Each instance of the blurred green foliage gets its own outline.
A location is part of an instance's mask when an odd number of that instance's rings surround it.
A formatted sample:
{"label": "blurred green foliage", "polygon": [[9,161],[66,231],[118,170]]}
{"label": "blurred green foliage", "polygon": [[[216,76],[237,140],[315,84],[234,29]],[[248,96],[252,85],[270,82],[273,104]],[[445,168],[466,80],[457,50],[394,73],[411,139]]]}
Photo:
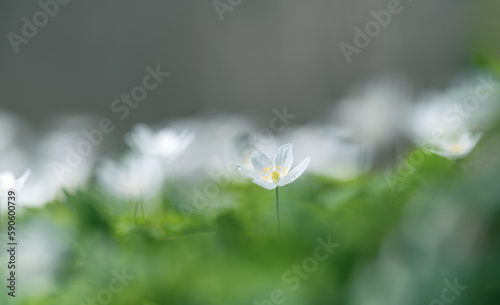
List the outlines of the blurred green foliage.
{"label": "blurred green foliage", "polygon": [[[121,202],[103,195],[94,187],[75,193],[66,193],[63,198],[39,208],[26,209],[18,221],[20,249],[28,259],[18,261],[19,267],[27,266],[20,276],[32,281],[20,280],[16,300],[0,295],[1,304],[51,305],[110,304],[136,305],[247,304],[325,304],[498,304],[500,295],[500,127],[485,134],[471,155],[465,159],[452,161],[421,151],[409,151],[406,157],[391,169],[372,172],[351,181],[340,182],[327,177],[307,175],[280,189],[281,235],[277,234],[274,191],[268,191],[252,183],[231,183],[220,186],[218,194],[199,210],[193,204],[193,198],[184,185],[166,185],[164,195],[149,201]],[[320,239],[338,245],[327,257],[323,262],[315,257]],[[33,235],[45,248],[22,242]],[[419,153],[424,158],[416,165],[408,156]],[[459,282],[460,290],[449,288]]]}
{"label": "blurred green foliage", "polygon": [[[497,304],[500,297],[500,163],[498,156],[500,134],[497,129],[487,134],[468,159],[453,161],[421,152],[426,158],[406,177],[397,176],[397,184],[388,183],[385,171],[375,172],[352,181],[339,182],[326,177],[305,176],[280,190],[282,234],[278,236],[276,227],[274,193],[251,183],[232,183],[224,187],[205,209],[183,212],[183,205],[193,199],[179,188],[170,188],[170,196],[151,202],[117,202],[91,189],[66,196],[41,208],[26,211],[18,224],[27,231],[34,222],[54,228],[55,236],[42,236],[50,244],[61,244],[56,263],[50,269],[53,275],[44,279],[53,282],[46,290],[34,292],[30,287],[20,286],[15,304],[60,305],[79,304],[97,304],[183,304],[270,304],[274,290],[281,290],[276,299],[288,304],[427,304],[440,299],[447,280],[452,283],[456,280],[467,288],[456,295],[449,291],[445,295],[453,298],[453,304]],[[319,245],[318,238],[332,241],[340,246],[323,261],[316,261],[318,267],[302,276],[292,274],[295,266],[303,266]],[[32,260],[55,253],[48,253],[30,253]],[[117,279],[116,272],[130,276],[123,282]],[[111,292],[110,280],[114,286],[120,292]],[[392,174],[398,175],[397,164]]]}

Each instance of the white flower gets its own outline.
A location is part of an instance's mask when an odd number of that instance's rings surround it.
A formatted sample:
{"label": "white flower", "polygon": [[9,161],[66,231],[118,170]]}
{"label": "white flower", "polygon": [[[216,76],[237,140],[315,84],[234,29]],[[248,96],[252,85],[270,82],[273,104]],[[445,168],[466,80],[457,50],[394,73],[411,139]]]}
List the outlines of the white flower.
{"label": "white flower", "polygon": [[[354,142],[347,140],[350,135],[349,130],[343,130],[327,124],[317,124],[304,126],[294,129],[290,127],[290,131],[287,135],[287,138],[298,147],[302,147],[300,153],[297,152],[295,157],[299,159],[308,156],[312,157],[315,161],[308,167],[308,171],[342,180],[347,180],[352,179],[361,174],[362,170],[359,164],[363,146]],[[366,150],[365,154],[366,168],[370,167],[371,157]]]}
{"label": "white flower", "polygon": [[172,161],[183,153],[188,146],[194,139],[194,133],[188,130],[185,130],[180,133],[170,128],[162,129],[156,132],[149,127],[143,124],[138,124],[133,128],[132,132],[126,135],[125,138],[126,143],[130,146],[143,154],[161,158],[167,161]]}
{"label": "white flower", "polygon": [[[185,151],[182,158],[175,162],[175,164],[169,168],[169,175],[191,180],[196,179],[205,179],[207,175],[217,172],[219,172],[223,167],[228,174],[240,176],[236,168],[236,163],[241,163],[242,159],[250,155],[253,150],[259,149],[259,146],[252,149],[252,146],[240,142],[240,137],[246,134],[253,135],[254,126],[248,118],[238,115],[210,115],[173,122],[171,126],[179,130],[189,129],[194,131],[196,135],[196,140],[191,144],[190,149]],[[241,149],[235,149],[241,144]]]}
{"label": "white flower", "polygon": [[[61,181],[56,176],[53,171],[53,168],[47,163],[38,162],[38,164],[34,164],[33,174],[30,178],[30,181],[26,186],[23,192],[22,201],[23,205],[32,207],[41,206],[54,200],[59,195],[63,193],[63,190],[69,190],[62,186]],[[68,179],[71,174],[68,174]]]}
{"label": "white flower", "polygon": [[467,128],[467,126],[460,126],[456,127],[445,119],[443,115],[453,109],[453,105],[456,101],[448,95],[435,92],[427,92],[421,96],[420,100],[411,107],[411,113],[408,118],[408,124],[406,128],[410,138],[417,142],[427,139],[432,139],[434,134],[434,133],[441,132],[445,134],[451,134],[457,132],[458,127]]}
{"label": "white flower", "polygon": [[150,198],[157,194],[162,187],[163,179],[158,159],[142,155],[130,154],[132,155],[126,155],[120,163],[110,160],[105,160],[97,170],[98,179],[101,184],[109,193],[113,194],[122,199],[137,199],[142,197],[146,198]]}
{"label": "white flower", "polygon": [[348,94],[336,104],[333,118],[340,127],[346,128],[353,132],[354,139],[362,143],[370,142],[377,146],[385,147],[389,143],[395,139],[393,138],[401,132],[400,127],[404,125],[406,112],[410,101],[409,86],[403,78],[395,76],[388,76],[381,79],[357,85],[350,89]]}
{"label": "white flower", "polygon": [[7,113],[0,109],[0,152],[5,150],[9,148],[16,140],[16,135],[19,131],[20,123],[18,118],[14,116],[9,113]]}
{"label": "white flower", "polygon": [[449,159],[459,159],[468,156],[479,140],[482,134],[478,133],[473,134],[469,132],[467,132],[455,138],[451,139],[440,140],[435,142],[435,147],[425,149],[431,152],[439,155]]}
{"label": "white flower", "polygon": [[445,91],[428,91],[421,95],[418,102],[412,106],[411,113],[408,117],[408,134],[414,141],[419,142],[433,139],[436,134],[459,134],[466,133],[472,130],[482,130],[490,128],[496,121],[500,110],[500,106],[498,102],[498,92],[492,91],[484,85],[488,78],[480,74],[466,76],[462,77],[453,83]]}
{"label": "white flower", "polygon": [[275,155],[272,163],[266,155],[259,151],[254,151],[251,156],[252,162],[256,172],[251,171],[238,165],[239,169],[252,178],[254,183],[267,189],[271,190],[279,186],[283,186],[292,182],[298,178],[307,168],[311,160],[310,156],[304,160],[292,170],[290,170],[293,163],[293,146],[290,144],[285,144],[279,148],[277,153]]}
{"label": "white flower", "polygon": [[59,271],[70,248],[74,240],[74,230],[68,230],[66,225],[54,221],[50,221],[47,217],[38,216],[23,224],[16,235],[22,242],[23,251],[19,251],[17,259],[23,262],[23,266],[16,271],[16,276],[19,270],[19,287],[30,287],[22,297],[27,299],[40,298],[47,294],[48,291],[55,291],[58,286]]}
{"label": "white flower", "polygon": [[14,174],[10,172],[6,172],[0,173],[0,191],[2,194],[9,189],[14,188],[19,192],[23,188],[26,181],[31,175],[31,170],[29,169],[24,172],[22,176],[17,179],[15,178]]}

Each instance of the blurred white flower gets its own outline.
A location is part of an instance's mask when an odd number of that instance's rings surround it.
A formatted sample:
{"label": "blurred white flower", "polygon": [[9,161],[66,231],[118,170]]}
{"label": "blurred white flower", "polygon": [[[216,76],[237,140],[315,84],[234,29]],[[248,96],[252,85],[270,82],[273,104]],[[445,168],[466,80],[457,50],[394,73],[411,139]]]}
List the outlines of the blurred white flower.
{"label": "blurred white flower", "polygon": [[252,154],[252,162],[256,172],[253,172],[239,165],[238,168],[254,180],[252,181],[260,186],[270,190],[279,186],[283,186],[292,182],[302,175],[308,166],[311,160],[310,156],[304,160],[292,170],[290,170],[293,163],[293,146],[290,144],[285,144],[279,148],[277,153],[275,155],[272,164],[270,160],[264,153],[255,150]]}
{"label": "blurred white flower", "polygon": [[[354,178],[363,172],[359,164],[363,152],[362,145],[348,140],[350,133],[346,130],[342,130],[330,125],[309,125],[291,129],[283,137],[302,149],[294,154],[296,158],[301,159],[309,156],[316,161],[308,166],[308,171],[342,180],[348,180]],[[371,167],[371,161],[370,156],[366,156],[367,168]]]}
{"label": "blurred white flower", "polygon": [[24,186],[24,185],[27,180],[31,175],[31,170],[29,169],[24,172],[22,176],[16,179],[13,173],[9,172],[6,172],[0,173],[0,192],[3,194],[7,190],[11,188],[15,188],[18,192],[20,192]]}
{"label": "blurred white flower", "polygon": [[426,148],[426,150],[444,157],[450,159],[459,159],[468,156],[479,140],[482,134],[480,133],[472,133],[468,132],[453,138],[445,139],[434,142],[435,147],[430,148]]}
{"label": "blurred white flower", "polygon": [[441,132],[445,134],[449,134],[454,132],[455,128],[444,119],[444,115],[446,111],[453,108],[453,101],[449,96],[435,92],[426,92],[412,107],[408,123],[407,130],[410,138],[418,142],[427,139],[433,138],[435,133]]}
{"label": "blurred white flower", "polygon": [[[254,150],[260,150],[265,147],[272,146],[273,139],[264,138],[258,131],[253,122],[244,116],[228,114],[213,114],[200,117],[185,119],[174,122],[169,125],[178,130],[183,130],[187,129],[192,130],[196,133],[196,140],[191,143],[190,148],[183,153],[183,157],[178,159],[175,163],[171,164],[168,170],[168,176],[188,180],[193,183],[196,179],[200,181],[223,171],[229,175],[231,175],[231,179],[241,179],[242,177],[236,167],[237,163],[251,165],[250,156]],[[274,152],[279,147],[275,146]]]}
{"label": "blurred white flower", "polygon": [[39,171],[35,168],[33,176],[27,184],[21,200],[21,203],[25,206],[29,206],[33,207],[38,206],[42,206],[48,202],[53,201],[62,189],[58,180],[51,174],[46,174],[51,172],[52,168],[48,167],[45,171]]}
{"label": "blurred white flower", "polygon": [[59,196],[63,194],[63,190],[72,192],[85,185],[91,172],[91,168],[85,165],[64,176],[64,179],[59,179],[56,175],[50,161],[43,159],[36,161],[33,165],[33,174],[26,186],[22,198],[21,203],[26,206],[41,206],[56,199]]}
{"label": "blurred white flower", "polygon": [[0,172],[5,171],[20,172],[28,168],[32,167],[31,164],[33,157],[28,149],[19,147],[15,145],[13,145],[0,153]]}
{"label": "blurred white flower", "polygon": [[[222,136],[219,147],[214,147],[213,166],[215,169],[222,166],[234,169],[233,173],[236,180],[243,178],[239,173],[236,166],[239,164],[245,167],[249,167],[252,166],[252,153],[257,150],[262,152],[265,154],[273,154],[279,147],[277,137],[271,133],[265,135],[252,126],[246,129],[239,129],[239,125],[230,125],[226,128],[232,128],[232,133],[227,133],[227,137]],[[219,164],[215,164],[217,160]]]}
{"label": "blurred white flower", "polygon": [[18,119],[14,116],[1,110],[0,111],[0,152],[10,147],[15,140],[16,135],[19,124]]}
{"label": "blurred white flower", "polygon": [[31,168],[30,160],[32,149],[33,137],[30,123],[15,115],[4,111],[0,109],[0,172],[9,171],[16,173],[20,173],[27,168]]}
{"label": "blurred white flower", "polygon": [[36,217],[25,223],[18,231],[18,239],[22,241],[22,247],[23,251],[19,251],[17,260],[24,262],[16,267],[16,275],[18,274],[19,282],[19,286],[26,293],[16,295],[16,298],[24,299],[41,298],[48,293],[56,292],[58,287],[58,270],[63,267],[65,256],[70,249],[70,247],[74,241],[74,230],[70,229],[66,226],[56,224],[57,222],[46,219],[40,217]]}
{"label": "blurred white flower", "polygon": [[335,109],[334,116],[335,121],[342,127],[352,131],[355,139],[359,142],[363,143],[367,142],[377,145],[385,145],[391,142],[397,134],[401,131],[400,128],[405,122],[407,110],[410,100],[410,96],[408,85],[399,78],[387,78],[352,88],[348,96],[339,102]]}
{"label": "blurred white flower", "polygon": [[126,143],[134,149],[144,154],[156,157],[160,157],[163,160],[171,162],[181,155],[184,151],[194,139],[195,133],[189,130],[185,130],[180,133],[170,128],[165,128],[156,132],[148,126],[143,124],[139,124],[134,126],[131,132],[125,136]]}
{"label": "blurred white flower", "polygon": [[487,83],[489,78],[483,75],[475,74],[476,75],[463,76],[458,79],[444,91],[431,91],[424,93],[416,104],[412,106],[411,113],[409,117],[407,130],[410,137],[418,143],[427,140],[436,140],[440,134],[450,135],[458,135],[475,130],[484,130],[491,126],[495,121],[500,111],[500,104],[498,103],[499,93],[495,91],[493,86],[491,86]]}
{"label": "blurred white flower", "polygon": [[163,176],[161,170],[161,165],[158,159],[143,155],[137,154],[128,154],[119,163],[112,160],[104,160],[96,170],[98,180],[105,190],[119,198],[124,199],[135,199],[142,198],[146,199],[155,196],[161,189],[163,181]]}
{"label": "blurred white flower", "polygon": [[500,114],[500,93],[498,89],[498,81],[491,72],[483,71],[460,76],[454,80],[445,94],[451,97],[455,102],[453,111],[449,109],[447,116],[450,117],[453,115],[455,122],[463,122],[466,130],[485,129],[489,128],[495,123]]}
{"label": "blurred white flower", "polygon": [[26,182],[31,175],[31,170],[29,169],[23,173],[23,175],[16,179],[15,175],[10,172],[4,172],[0,173],[0,210],[3,214],[7,209],[7,205],[6,203],[9,196],[8,191],[10,189],[15,189],[16,193],[15,198],[16,196],[16,201],[19,201],[21,197],[20,194]]}
{"label": "blurred white flower", "polygon": [[89,115],[65,115],[55,119],[51,124],[49,131],[44,134],[37,143],[36,149],[39,155],[34,166],[35,176],[51,181],[45,184],[53,187],[52,193],[56,193],[62,189],[72,191],[86,186],[92,174],[92,171],[100,151],[105,141],[98,145],[91,145],[91,151],[84,155],[80,153],[78,147],[80,143],[86,141],[90,144],[82,132],[85,130],[92,130],[98,123],[97,119]]}

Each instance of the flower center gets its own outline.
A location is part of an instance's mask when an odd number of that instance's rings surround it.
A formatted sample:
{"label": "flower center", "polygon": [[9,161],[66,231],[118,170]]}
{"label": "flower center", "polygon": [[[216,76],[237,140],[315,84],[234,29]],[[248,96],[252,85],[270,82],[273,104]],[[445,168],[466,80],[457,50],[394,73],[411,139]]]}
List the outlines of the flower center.
{"label": "flower center", "polygon": [[280,177],[280,172],[275,170],[275,171],[272,172],[271,176],[274,183],[278,183],[278,181]]}
{"label": "flower center", "polygon": [[455,143],[452,148],[453,152],[457,154],[461,154],[463,150],[463,149],[462,145],[459,143]]}

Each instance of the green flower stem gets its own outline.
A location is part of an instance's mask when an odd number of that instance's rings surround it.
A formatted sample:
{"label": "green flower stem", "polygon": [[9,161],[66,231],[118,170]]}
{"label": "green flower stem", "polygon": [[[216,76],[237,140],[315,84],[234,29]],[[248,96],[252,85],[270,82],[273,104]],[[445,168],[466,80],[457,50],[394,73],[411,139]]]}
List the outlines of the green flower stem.
{"label": "green flower stem", "polygon": [[143,206],[144,197],[141,195],[137,200],[134,209],[134,218],[138,217],[137,216],[137,213],[139,209],[141,210],[142,218],[145,219],[145,216]]}
{"label": "green flower stem", "polygon": [[167,203],[169,200],[168,196],[169,198],[167,187],[167,167],[164,160],[162,160],[161,163],[161,168],[163,177],[163,181],[161,190],[162,190],[161,197],[162,201],[161,204],[161,208],[164,212],[167,205]]}
{"label": "green flower stem", "polygon": [[141,213],[144,220],[145,218],[145,216],[143,206],[143,200],[141,200],[140,203]]}
{"label": "green flower stem", "polygon": [[280,225],[279,208],[279,198],[278,187],[276,187],[276,202],[277,218],[278,233],[280,236]]}

